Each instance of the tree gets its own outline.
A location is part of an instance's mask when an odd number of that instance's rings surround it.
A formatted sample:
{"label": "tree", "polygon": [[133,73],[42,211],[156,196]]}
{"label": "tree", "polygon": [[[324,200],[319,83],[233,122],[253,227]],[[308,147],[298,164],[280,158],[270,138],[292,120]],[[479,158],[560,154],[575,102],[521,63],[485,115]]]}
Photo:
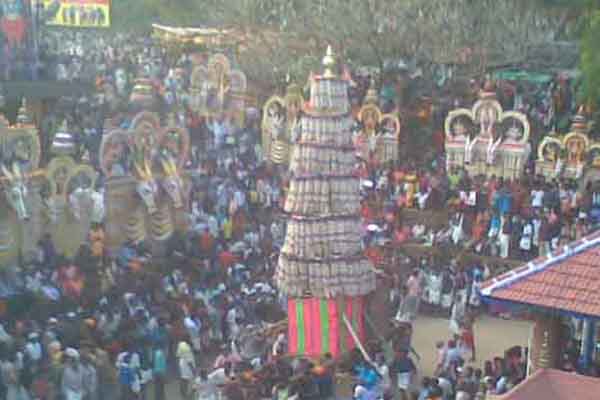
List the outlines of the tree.
{"label": "tree", "polygon": [[119,0],[111,3],[113,27],[119,30],[149,30],[152,23],[161,23],[169,25],[184,26],[192,26],[205,23],[205,19],[207,15],[207,11],[202,2],[195,0]]}
{"label": "tree", "polygon": [[[539,3],[514,0],[432,0],[428,1],[412,0],[395,1],[389,0],[235,0],[226,2],[214,2],[214,8],[208,7],[214,14],[215,8],[221,11],[216,19],[226,25],[235,26],[241,29],[265,29],[277,32],[280,36],[278,42],[269,44],[279,54],[284,54],[287,46],[293,42],[311,42],[322,48],[326,42],[337,46],[345,59],[363,65],[381,66],[400,57],[412,57],[426,62],[447,63],[465,62],[474,64],[479,72],[490,64],[518,63],[527,60],[535,46],[552,42],[560,36],[559,29],[565,32],[573,20],[570,15],[580,15],[572,9],[560,11],[557,5],[542,7]],[[460,60],[465,49],[473,56],[469,59]]]}
{"label": "tree", "polygon": [[281,83],[289,75],[295,75],[298,80],[303,80],[310,69],[315,69],[327,43],[335,46],[344,60],[353,64],[380,67],[397,62],[399,58],[415,60],[421,63],[462,63],[470,74],[481,74],[489,66],[522,63],[536,58],[542,61],[536,50],[555,41],[579,37],[584,17],[599,4],[600,0],[427,0],[169,0],[123,0],[113,3],[113,19],[117,27],[129,28],[142,25],[148,29],[151,22],[182,26],[206,26],[235,28],[246,35],[246,52],[239,55],[240,62],[251,78],[266,83]]}
{"label": "tree", "polygon": [[581,63],[580,67],[583,75],[582,96],[582,100],[591,104],[600,104],[600,44],[598,40],[600,37],[600,9],[590,17],[590,21],[583,35],[581,43]]}
{"label": "tree", "polygon": [[600,0],[537,0],[545,6],[558,11],[563,15],[563,20],[573,20],[577,21],[577,29],[573,31],[573,36],[580,41],[580,63],[579,67],[582,73],[582,83],[579,101],[592,105],[596,105],[600,104],[600,44],[597,39],[600,38]]}

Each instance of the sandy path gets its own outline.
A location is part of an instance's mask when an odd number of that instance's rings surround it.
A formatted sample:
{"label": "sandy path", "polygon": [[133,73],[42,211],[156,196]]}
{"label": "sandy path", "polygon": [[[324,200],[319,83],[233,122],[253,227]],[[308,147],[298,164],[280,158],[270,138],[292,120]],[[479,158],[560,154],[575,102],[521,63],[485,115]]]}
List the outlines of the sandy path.
{"label": "sandy path", "polygon": [[[471,364],[476,368],[483,367],[484,360],[489,360],[496,356],[502,356],[504,351],[512,346],[519,345],[527,346],[531,323],[526,321],[504,320],[483,315],[475,324],[475,336],[477,355],[477,361]],[[429,375],[433,373],[436,358],[435,343],[440,340],[446,341],[450,338],[449,323],[447,319],[436,318],[420,315],[414,325],[413,346],[422,358],[418,365],[423,375]]]}

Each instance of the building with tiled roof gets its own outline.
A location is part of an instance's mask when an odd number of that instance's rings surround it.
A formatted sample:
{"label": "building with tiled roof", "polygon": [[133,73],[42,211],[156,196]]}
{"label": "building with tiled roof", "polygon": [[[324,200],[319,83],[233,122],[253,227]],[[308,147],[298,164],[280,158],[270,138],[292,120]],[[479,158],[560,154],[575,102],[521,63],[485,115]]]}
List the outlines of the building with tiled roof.
{"label": "building with tiled roof", "polygon": [[552,369],[541,369],[536,372],[507,393],[502,395],[488,395],[485,400],[595,400],[600,399],[600,379],[575,374]]}
{"label": "building with tiled roof", "polygon": [[524,265],[492,279],[484,283],[481,290],[483,296],[499,301],[518,303],[554,310],[563,311],[585,317],[593,317],[600,318],[600,231],[571,244],[548,256],[540,257]]}
{"label": "building with tiled roof", "polygon": [[[543,256],[486,282],[481,286],[481,295],[484,301],[503,305],[535,315],[536,322],[533,334],[532,354],[533,364],[538,368],[556,367],[559,360],[559,350],[561,341],[560,318],[566,316],[574,317],[584,320],[585,328],[583,349],[593,353],[595,338],[594,321],[600,318],[600,231],[562,247],[548,256]],[[587,354],[587,358],[591,361],[591,354]]]}

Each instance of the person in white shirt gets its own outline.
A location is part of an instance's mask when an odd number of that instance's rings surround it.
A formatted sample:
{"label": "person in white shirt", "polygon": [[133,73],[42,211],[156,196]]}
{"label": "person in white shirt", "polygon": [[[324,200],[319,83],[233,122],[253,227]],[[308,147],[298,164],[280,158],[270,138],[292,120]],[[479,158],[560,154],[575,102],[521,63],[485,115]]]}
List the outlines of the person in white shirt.
{"label": "person in white shirt", "polygon": [[87,400],[96,400],[98,397],[98,376],[96,368],[93,363],[89,355],[82,355],[82,361],[81,366],[83,370],[84,385],[85,394],[84,398]]}
{"label": "person in white shirt", "polygon": [[42,348],[41,344],[39,340],[39,335],[37,332],[33,332],[28,335],[28,340],[25,346],[25,352],[31,362],[32,372],[35,373],[39,367],[39,363],[42,358]]}
{"label": "person in white shirt", "polygon": [[230,338],[232,339],[236,339],[239,335],[240,331],[240,328],[237,322],[238,314],[236,307],[231,307],[228,311],[226,316],[226,320],[228,325]]}
{"label": "person in white shirt", "polygon": [[184,325],[190,337],[194,351],[197,352],[201,351],[201,330],[202,324],[200,320],[192,316],[187,316],[184,320]]}
{"label": "person in white shirt", "polygon": [[214,137],[214,144],[217,149],[221,148],[225,141],[226,137],[230,132],[230,128],[228,122],[224,119],[223,115],[219,115],[217,119],[213,119],[210,124],[210,129],[212,130]]}
{"label": "person in white shirt", "polygon": [[533,235],[532,237],[533,241],[533,245],[535,248],[539,248],[540,244],[539,238],[540,230],[542,222],[539,216],[535,216],[532,220],[533,230]]}
{"label": "person in white shirt", "polygon": [[134,352],[124,351],[117,356],[117,360],[115,364],[121,381],[121,393],[125,392],[129,394],[129,397],[123,397],[126,398],[134,398],[141,390],[141,384],[139,378],[139,372],[141,365],[140,355]]}
{"label": "person in white shirt", "polygon": [[217,389],[216,384],[209,379],[205,370],[200,370],[198,377],[196,377],[194,381],[194,385],[195,395],[197,400],[217,400]]}
{"label": "person in white shirt", "polygon": [[78,351],[72,348],[67,348],[65,351],[65,355],[67,360],[65,368],[64,367],[61,383],[61,389],[62,395],[65,400],[82,400],[85,392],[85,388],[84,371],[81,365]]}
{"label": "person in white shirt", "polygon": [[0,323],[0,343],[4,344],[6,345],[11,343],[13,339],[6,331],[2,323]]}
{"label": "person in white shirt", "polygon": [[521,258],[524,260],[528,259],[530,253],[532,248],[533,242],[533,226],[531,222],[527,221],[523,225],[522,231],[521,233],[521,237],[519,241],[519,246],[521,254]]}
{"label": "person in white shirt", "polygon": [[381,380],[379,384],[381,388],[381,391],[384,395],[389,393],[392,387],[392,384],[388,366],[385,362],[385,358],[382,353],[377,356],[376,364],[375,366],[378,373],[381,377]]}
{"label": "person in white shirt", "polygon": [[231,371],[232,367],[230,362],[226,362],[223,367],[215,369],[214,371],[210,373],[207,377],[210,382],[217,387],[218,396],[219,400],[223,398],[223,390],[225,385],[229,380],[231,375]]}
{"label": "person in white shirt", "polygon": [[535,189],[531,191],[531,206],[534,208],[541,208],[543,204],[544,191],[540,189]]}
{"label": "person in white shirt", "polygon": [[425,208],[426,204],[427,201],[431,193],[431,188],[427,188],[427,190],[426,190],[422,188],[417,195],[417,199],[418,205],[421,210]]}
{"label": "person in white shirt", "polygon": [[461,349],[457,346],[455,340],[449,340],[447,345],[446,356],[444,362],[444,370],[448,370],[449,367],[460,360],[462,357]]}
{"label": "person in white shirt", "polygon": [[187,342],[181,341],[178,345],[176,355],[178,364],[180,383],[180,393],[183,398],[188,398],[191,390],[191,384],[195,376],[196,363],[193,351]]}
{"label": "person in white shirt", "polygon": [[286,345],[286,339],[284,334],[282,333],[283,334],[279,334],[277,338],[272,347],[272,349],[271,356],[275,358],[280,356],[284,354],[285,353]]}
{"label": "person in white shirt", "polygon": [[443,395],[443,399],[450,399],[453,391],[452,382],[443,375],[442,375],[437,378],[437,383],[440,388],[441,388]]}
{"label": "person in white shirt", "polygon": [[244,192],[240,190],[236,190],[234,193],[234,198],[237,208],[237,209],[245,207],[246,202],[246,198]]}
{"label": "person in white shirt", "polygon": [[495,393],[493,394],[500,395],[506,393],[508,389],[509,383],[509,378],[506,374],[502,374],[501,378],[497,381],[495,388]]}

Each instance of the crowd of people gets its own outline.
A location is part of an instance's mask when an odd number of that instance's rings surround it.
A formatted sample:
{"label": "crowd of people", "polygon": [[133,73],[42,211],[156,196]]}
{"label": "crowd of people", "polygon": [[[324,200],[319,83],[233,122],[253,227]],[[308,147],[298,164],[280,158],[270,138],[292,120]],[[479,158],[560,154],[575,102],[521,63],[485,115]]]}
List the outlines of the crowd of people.
{"label": "crowd of people", "polygon": [[[446,171],[442,167],[432,170],[399,165],[377,171],[366,182],[363,217],[378,228],[376,236],[388,242],[399,244],[410,242],[441,246],[456,246],[470,250],[478,254],[525,261],[555,250],[560,246],[585,236],[598,222],[597,188],[590,184],[583,188],[579,187],[577,182],[565,180],[549,180],[539,175],[529,174],[520,179],[512,181],[494,177],[471,177],[463,170]],[[419,221],[413,225],[403,223],[402,212],[410,208],[424,210],[448,210],[448,225],[442,229]]]}
{"label": "crowd of people", "polygon": [[[248,110],[245,126],[236,126],[228,118],[200,119],[191,112],[187,96],[191,70],[190,56],[184,53],[177,61],[170,60],[166,50],[146,36],[52,30],[42,37],[40,70],[45,78],[76,83],[94,82],[98,92],[86,96],[60,99],[46,114],[39,127],[45,161],[49,161],[53,134],[66,125],[76,144],[75,159],[87,161],[100,172],[98,156],[107,118],[115,118],[127,127],[128,100],[134,77],[144,76],[153,83],[161,116],[176,113],[179,124],[189,129],[192,145],[188,168],[195,171],[189,203],[188,231],[176,233],[168,242],[164,257],[153,257],[147,243],[126,242],[114,253],[107,249],[102,218],[93,223],[86,241],[74,258],[61,255],[48,234],[38,244],[35,260],[13,273],[8,270],[0,288],[5,296],[19,299],[0,320],[0,400],[55,399],[73,400],[170,398],[168,383],[177,381],[181,399],[234,399],[275,398],[324,399],[335,395],[336,371],[350,370],[355,378],[353,396],[356,400],[386,398],[397,391],[416,394],[419,399],[479,399],[485,393],[503,393],[525,377],[526,349],[515,348],[478,370],[468,364],[476,361],[473,325],[482,308],[477,287],[492,274],[487,265],[463,265],[453,258],[443,265],[429,256],[402,262],[410,274],[396,275],[390,295],[397,325],[412,324],[421,310],[448,317],[451,340],[439,342],[435,376],[417,383],[417,368],[411,357],[410,333],[378,342],[363,353],[354,351],[346,368],[328,356],[316,361],[286,359],[285,334],[265,334],[284,317],[284,300],[272,282],[278,254],[286,233],[281,207],[285,198],[286,172],[264,162],[260,146],[259,111]],[[548,252],[591,231],[598,215],[595,188],[579,189],[574,181],[547,181],[528,169],[523,179],[510,181],[494,177],[469,177],[464,170],[445,170],[443,155],[434,152],[425,160],[383,165],[367,160],[356,162],[362,181],[363,241],[366,249],[414,241],[430,246],[462,247],[479,254],[526,260]],[[424,224],[408,225],[403,217],[407,209],[439,210],[452,209],[446,229],[434,229]],[[356,77],[351,100],[358,105],[370,79]],[[382,110],[397,110],[389,90],[382,90]],[[101,195],[105,181],[102,176],[97,185]]]}
{"label": "crowd of people", "polygon": [[[181,398],[211,399],[226,389],[234,392],[228,398],[237,398],[235,377],[247,369],[258,370],[277,356],[286,350],[283,337],[261,334],[270,324],[279,322],[284,316],[272,279],[277,247],[283,242],[284,228],[277,212],[280,202],[280,176],[262,162],[258,146],[257,116],[249,112],[247,125],[235,127],[224,120],[199,121],[187,113],[177,113],[193,138],[192,158],[187,168],[197,170],[190,193],[188,231],[176,233],[168,242],[165,257],[153,257],[146,243],[125,242],[116,252],[108,251],[102,218],[93,223],[87,239],[75,257],[64,257],[48,234],[38,243],[35,259],[12,274],[7,271],[3,295],[20,300],[22,307],[11,307],[2,320],[2,399],[70,399],[146,398],[152,385],[155,399],[167,398],[165,386],[175,374],[179,379]],[[154,45],[149,37],[133,35],[103,35],[87,32],[49,31],[42,43],[47,79],[97,84],[98,92],[76,98],[61,98],[40,123],[43,155],[49,161],[53,135],[65,126],[74,139],[74,158],[91,163],[100,173],[98,154],[107,118],[130,112],[128,101],[134,77],[142,75],[150,79],[157,89],[160,115],[186,108],[174,81],[173,70],[168,68],[164,49]],[[189,70],[189,61],[186,55],[176,65]],[[103,195],[105,179],[101,176],[96,189]],[[116,88],[116,94],[102,91],[107,85]],[[127,115],[117,118],[127,124]]]}

